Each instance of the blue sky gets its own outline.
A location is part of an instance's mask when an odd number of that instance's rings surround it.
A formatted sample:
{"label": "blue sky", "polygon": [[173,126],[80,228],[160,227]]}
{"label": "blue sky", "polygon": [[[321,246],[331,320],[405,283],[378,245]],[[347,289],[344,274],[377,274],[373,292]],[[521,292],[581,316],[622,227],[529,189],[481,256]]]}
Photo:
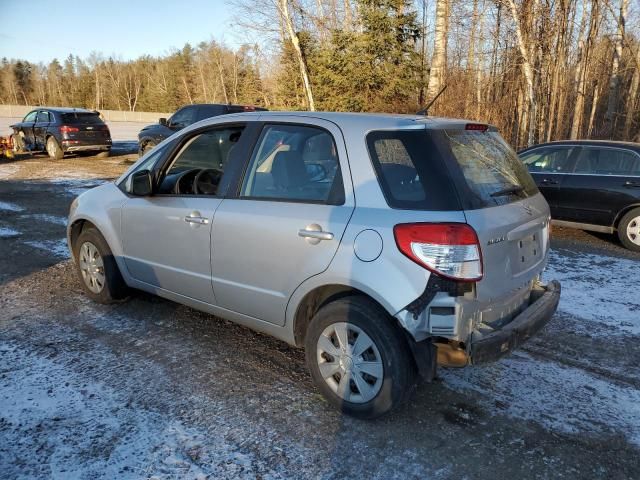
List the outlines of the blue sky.
{"label": "blue sky", "polygon": [[100,52],[106,56],[114,55],[124,59],[135,58],[143,54],[160,55],[170,51],[171,47],[181,48],[187,41],[193,45],[214,38],[232,46],[242,42],[229,25],[234,14],[232,6],[225,0],[90,0],[65,2],[60,0],[0,0],[0,57],[19,58],[34,62],[48,62],[54,58],[63,59],[71,53],[86,59],[92,51]]}

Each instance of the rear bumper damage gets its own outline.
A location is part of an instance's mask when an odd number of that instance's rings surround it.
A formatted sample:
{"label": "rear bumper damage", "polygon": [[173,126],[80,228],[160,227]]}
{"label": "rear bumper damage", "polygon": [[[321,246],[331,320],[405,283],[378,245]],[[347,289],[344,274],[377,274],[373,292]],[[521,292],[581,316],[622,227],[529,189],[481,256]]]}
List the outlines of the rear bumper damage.
{"label": "rear bumper damage", "polygon": [[552,280],[545,286],[539,284],[534,287],[531,294],[530,305],[510,322],[499,329],[488,334],[482,334],[477,331],[473,331],[469,354],[470,363],[476,365],[495,361],[517,348],[534,335],[548,323],[557,309],[560,297],[561,287],[558,281]]}

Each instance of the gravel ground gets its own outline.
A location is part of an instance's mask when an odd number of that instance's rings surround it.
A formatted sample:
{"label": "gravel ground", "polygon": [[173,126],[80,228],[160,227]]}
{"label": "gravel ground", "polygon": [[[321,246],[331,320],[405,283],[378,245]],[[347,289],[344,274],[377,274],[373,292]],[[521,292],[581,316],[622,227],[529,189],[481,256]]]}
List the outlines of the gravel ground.
{"label": "gravel ground", "polygon": [[635,289],[640,256],[626,251],[611,237],[557,228],[553,231],[551,263],[546,276],[563,282],[563,295],[558,313],[548,327],[520,350],[491,366],[442,371],[438,382],[419,386],[410,404],[379,421],[363,422],[341,416],[327,405],[311,383],[301,351],[231,323],[140,292],[124,303],[108,306],[93,304],[82,293],[64,242],[66,213],[74,195],[117,176],[136,158],[130,143],[120,143],[108,160],[82,157],[53,162],[41,156],[0,163],[0,477],[5,478],[379,478],[491,479],[502,478],[640,478],[640,354],[638,347],[640,301]]}

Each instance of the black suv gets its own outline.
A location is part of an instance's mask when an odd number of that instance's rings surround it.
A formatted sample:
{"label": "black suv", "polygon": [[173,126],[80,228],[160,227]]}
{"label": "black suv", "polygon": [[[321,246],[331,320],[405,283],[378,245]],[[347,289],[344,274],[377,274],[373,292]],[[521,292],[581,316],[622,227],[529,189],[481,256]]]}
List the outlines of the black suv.
{"label": "black suv", "polygon": [[10,126],[13,130],[12,138],[14,151],[18,153],[31,152],[46,152],[51,158],[61,159],[66,152],[87,152],[96,153],[100,157],[108,156],[112,145],[112,141],[109,129],[99,116],[99,112],[77,108],[57,108],[41,107],[28,113],[21,122]]}
{"label": "black suv", "polygon": [[608,233],[616,231],[623,245],[630,250],[640,251],[640,144],[621,142],[581,140],[555,142],[537,145],[519,152],[520,157],[526,165],[549,204],[554,223],[563,226]]}
{"label": "black suv", "polygon": [[196,122],[207,118],[226,114],[259,111],[266,111],[267,109],[258,107],[242,105],[214,104],[191,104],[182,107],[173,114],[168,120],[165,118],[160,118],[159,123],[150,125],[143,128],[138,134],[139,142],[139,154],[142,155],[170,136],[177,131],[182,129]]}

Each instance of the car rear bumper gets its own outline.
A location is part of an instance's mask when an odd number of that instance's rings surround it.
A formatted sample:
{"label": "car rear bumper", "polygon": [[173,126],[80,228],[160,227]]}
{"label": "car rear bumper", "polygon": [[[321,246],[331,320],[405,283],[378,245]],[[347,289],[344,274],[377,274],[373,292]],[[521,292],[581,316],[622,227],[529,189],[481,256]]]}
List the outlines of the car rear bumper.
{"label": "car rear bumper", "polygon": [[90,151],[106,151],[111,149],[111,144],[95,145],[65,145],[63,141],[63,150],[66,152]]}
{"label": "car rear bumper", "polygon": [[495,361],[517,348],[540,330],[550,321],[558,306],[561,290],[561,284],[554,279],[545,286],[539,285],[534,288],[529,306],[511,321],[500,329],[488,334],[483,335],[476,340],[472,340],[470,348],[470,364],[480,364]]}

